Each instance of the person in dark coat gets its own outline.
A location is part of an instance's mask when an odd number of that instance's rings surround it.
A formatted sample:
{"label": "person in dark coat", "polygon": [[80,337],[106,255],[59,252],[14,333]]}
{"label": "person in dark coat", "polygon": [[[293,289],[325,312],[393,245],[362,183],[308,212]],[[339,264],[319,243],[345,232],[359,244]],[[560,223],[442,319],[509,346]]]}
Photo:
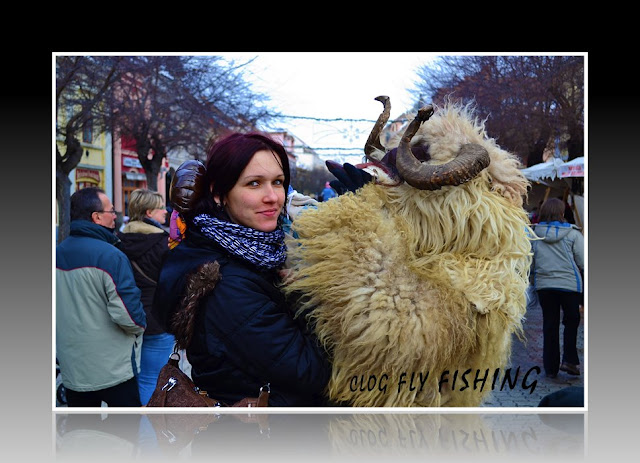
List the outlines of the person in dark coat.
{"label": "person in dark coat", "polygon": [[131,193],[128,209],[130,220],[118,236],[120,240],[119,247],[128,257],[133,267],[136,284],[141,291],[141,298],[147,318],[147,327],[143,336],[140,371],[138,382],[142,406],[146,405],[155,388],[160,369],[166,364],[175,344],[175,338],[162,327],[151,314],[151,310],[157,283],[163,261],[169,249],[169,234],[162,227],[167,215],[164,198],[159,193],[145,189],[138,189]]}
{"label": "person in dark coat", "polygon": [[577,386],[570,386],[546,395],[540,400],[538,407],[584,407],[584,388]]}
{"label": "person in dark coat", "polygon": [[331,373],[326,353],[302,317],[294,318],[293,309],[280,290],[280,272],[287,256],[282,226],[290,175],[287,155],[282,145],[261,133],[240,134],[235,133],[210,146],[203,179],[204,192],[194,199],[187,213],[182,212],[186,223],[185,237],[168,255],[161,272],[153,311],[176,336],[179,346],[185,347],[194,383],[211,397],[230,405],[246,397],[256,397],[261,387],[269,383],[270,391],[269,406],[325,406],[324,393]]}
{"label": "person in dark coat", "polygon": [[129,260],[115,245],[118,239],[114,232],[116,212],[111,201],[102,189],[90,187],[78,190],[71,197],[70,216],[71,220],[70,235],[56,247],[56,353],[69,407],[100,407],[103,402],[110,407],[140,407],[137,379],[140,363],[142,338],[147,322],[141,299],[141,291],[136,285]]}

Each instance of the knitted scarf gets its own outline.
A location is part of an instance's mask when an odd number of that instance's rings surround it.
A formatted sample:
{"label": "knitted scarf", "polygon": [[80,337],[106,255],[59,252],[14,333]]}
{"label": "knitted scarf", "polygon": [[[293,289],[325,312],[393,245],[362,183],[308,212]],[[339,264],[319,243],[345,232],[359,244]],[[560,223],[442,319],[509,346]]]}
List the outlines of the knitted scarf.
{"label": "knitted scarf", "polygon": [[261,269],[274,269],[282,265],[286,259],[286,246],[284,242],[285,235],[280,226],[272,232],[264,232],[247,227],[217,219],[207,214],[200,214],[194,218],[193,222],[197,230],[205,236],[211,239],[232,254],[255,265]]}

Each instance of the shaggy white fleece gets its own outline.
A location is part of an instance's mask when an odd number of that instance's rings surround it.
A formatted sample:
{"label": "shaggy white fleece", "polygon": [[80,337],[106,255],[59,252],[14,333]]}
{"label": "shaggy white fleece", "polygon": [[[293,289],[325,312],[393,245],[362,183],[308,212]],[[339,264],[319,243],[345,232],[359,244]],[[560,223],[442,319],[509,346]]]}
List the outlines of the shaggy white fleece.
{"label": "shaggy white fleece", "polygon": [[[486,147],[491,159],[490,166],[471,182],[434,191],[420,191],[404,183],[392,187],[382,180],[319,205],[318,210],[302,212],[293,225],[298,238],[288,242],[293,275],[284,291],[302,296],[300,310],[309,310],[317,334],[330,353],[333,367],[327,394],[331,400],[354,406],[380,407],[437,406],[479,406],[490,391],[494,372],[508,364],[512,334],[519,332],[526,307],[530,250],[528,219],[521,203],[529,185],[520,172],[518,159],[485,136],[483,126],[475,120],[467,107],[449,106],[439,109],[421,128],[412,142],[429,144],[433,163],[443,163],[452,158],[462,144],[473,142]],[[473,382],[487,371],[491,372],[486,382]],[[448,381],[440,380],[446,370]]]}

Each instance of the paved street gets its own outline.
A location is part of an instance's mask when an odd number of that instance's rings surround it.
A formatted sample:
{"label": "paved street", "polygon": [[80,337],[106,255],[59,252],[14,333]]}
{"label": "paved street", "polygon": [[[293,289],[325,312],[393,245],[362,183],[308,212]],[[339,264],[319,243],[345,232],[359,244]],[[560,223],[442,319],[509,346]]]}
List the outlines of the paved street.
{"label": "paved street", "polygon": [[[512,354],[510,366],[514,378],[516,368],[521,367],[516,387],[512,389],[507,386],[501,391],[497,385],[482,407],[537,407],[541,399],[546,395],[570,386],[584,386],[584,316],[582,318],[578,334],[578,352],[581,363],[580,368],[582,373],[579,377],[560,371],[556,379],[550,379],[545,377],[542,361],[543,336],[542,331],[542,312],[539,306],[535,308],[528,310],[524,324],[525,341],[523,342],[514,337]],[[532,368],[538,366],[541,373],[531,372],[527,381],[527,388],[522,387],[523,376]],[[531,393],[531,385],[533,381],[537,381],[535,389]],[[502,382],[502,375],[500,379],[497,384]],[[486,383],[490,384],[491,378]],[[559,336],[562,338],[562,331]]]}
{"label": "paved street", "polygon": [[[537,407],[541,399],[548,394],[570,386],[584,386],[584,316],[581,321],[578,334],[578,353],[581,363],[580,368],[582,375],[574,376],[560,370],[556,379],[545,378],[542,357],[543,340],[542,325],[542,309],[538,306],[533,309],[528,310],[524,324],[524,330],[526,338],[524,343],[514,337],[511,361],[511,367],[513,371],[520,366],[520,376],[517,386],[512,389],[506,387],[501,392],[497,387],[482,407]],[[534,391],[522,387],[522,376],[534,366],[540,367],[540,373],[532,372],[527,383],[531,383],[537,379],[537,384]],[[559,338],[562,340],[562,324]]]}

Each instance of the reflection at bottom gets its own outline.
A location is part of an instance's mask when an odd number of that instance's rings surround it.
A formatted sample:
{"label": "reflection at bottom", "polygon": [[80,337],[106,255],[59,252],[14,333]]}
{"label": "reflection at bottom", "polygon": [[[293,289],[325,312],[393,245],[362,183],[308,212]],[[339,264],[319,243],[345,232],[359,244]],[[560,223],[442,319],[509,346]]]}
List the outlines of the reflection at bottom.
{"label": "reflection at bottom", "polygon": [[514,458],[539,457],[583,458],[586,452],[585,433],[585,417],[584,413],[473,414],[359,413],[331,414],[251,413],[194,413],[136,414],[110,413],[89,414],[83,413],[55,414],[55,446],[57,459],[103,455],[123,461],[162,458],[188,458],[192,461],[205,461],[226,456],[236,459],[255,457],[268,461],[270,456],[287,457],[296,462],[302,454],[305,461],[352,460],[357,457],[376,458],[388,456],[419,457],[440,456],[473,457],[475,461],[494,460],[498,457]]}

